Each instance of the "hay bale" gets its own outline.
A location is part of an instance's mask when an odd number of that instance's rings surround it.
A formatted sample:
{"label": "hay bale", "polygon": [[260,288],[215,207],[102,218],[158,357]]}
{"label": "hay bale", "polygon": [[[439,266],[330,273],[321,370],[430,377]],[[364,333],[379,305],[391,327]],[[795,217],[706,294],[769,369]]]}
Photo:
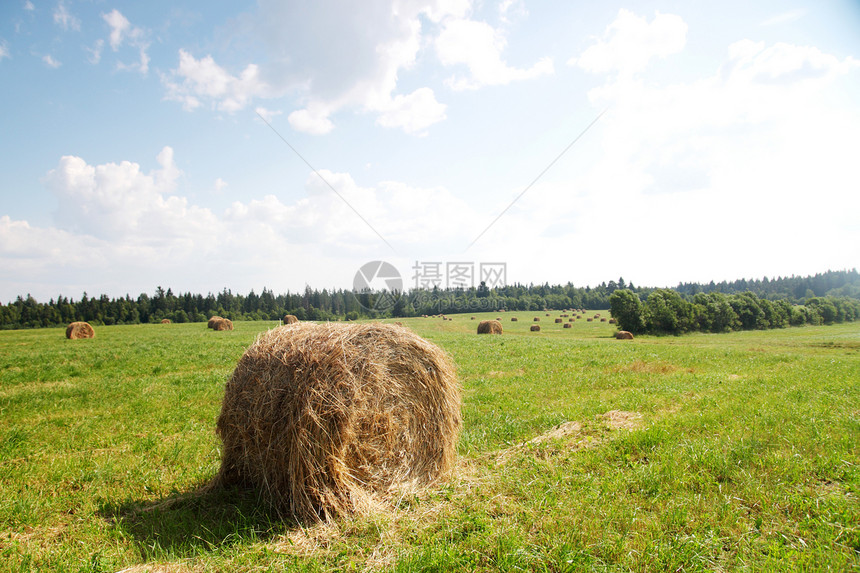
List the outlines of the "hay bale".
{"label": "hay bale", "polygon": [[298,318],[294,315],[289,314],[285,315],[283,319],[283,323],[286,325],[290,324],[294,324],[300,322]]}
{"label": "hay bale", "polygon": [[85,339],[94,338],[95,334],[93,327],[88,322],[72,322],[67,327],[65,334],[67,339]]}
{"label": "hay bale", "polygon": [[550,316],[550,313],[546,313],[545,317],[546,316]]}
{"label": "hay bale", "polygon": [[593,318],[589,317],[588,319],[587,317],[587,322],[593,322]]}
{"label": "hay bale", "polygon": [[243,354],[227,385],[216,432],[223,442],[222,465],[212,487],[243,485],[259,489],[261,495],[281,516],[306,521],[324,520],[358,511],[376,501],[396,500],[409,489],[431,483],[443,477],[454,465],[457,439],[462,422],[460,389],[452,362],[443,350],[408,330],[381,323],[302,323],[288,327],[278,327],[264,334]]}
{"label": "hay bale", "polygon": [[540,320],[540,318],[538,317],[534,317],[533,320],[535,322],[539,322]]}
{"label": "hay bale", "polygon": [[615,337],[616,339],[627,340],[633,340],[634,338],[632,334],[628,331],[619,331],[615,333]]}
{"label": "hay bale", "polygon": [[476,320],[476,317],[472,316],[471,315],[470,320]]}
{"label": "hay bale", "polygon": [[222,320],[222,317],[218,316],[219,315],[214,315],[209,319],[207,324],[208,328],[214,328],[214,326],[218,321]]}
{"label": "hay bale", "polygon": [[605,318],[600,318],[600,322],[607,322],[607,319]]}
{"label": "hay bale", "polygon": [[516,317],[511,317],[511,321],[513,322],[517,322],[518,320],[518,318]]}
{"label": "hay bale", "polygon": [[233,324],[230,319],[222,318],[217,319],[212,327],[216,331],[233,331]]}
{"label": "hay bale", "polygon": [[572,326],[573,325],[569,322],[565,323],[564,322],[563,328],[571,328]]}
{"label": "hay bale", "polygon": [[530,331],[535,332],[539,332],[541,329],[540,325],[533,324],[530,328]]}
{"label": "hay bale", "polygon": [[161,324],[171,324],[171,320],[165,318],[160,321]]}
{"label": "hay bale", "polygon": [[500,320],[484,320],[479,323],[477,330],[477,334],[503,334],[503,329]]}
{"label": "hay bale", "polygon": [[572,317],[568,319],[568,323],[569,322],[571,323],[575,321],[575,318]]}
{"label": "hay bale", "polygon": [[562,323],[563,321],[563,319],[561,318],[556,318],[554,321],[554,323]]}
{"label": "hay bale", "polygon": [[617,324],[617,323],[616,319],[612,318],[609,319],[609,324]]}

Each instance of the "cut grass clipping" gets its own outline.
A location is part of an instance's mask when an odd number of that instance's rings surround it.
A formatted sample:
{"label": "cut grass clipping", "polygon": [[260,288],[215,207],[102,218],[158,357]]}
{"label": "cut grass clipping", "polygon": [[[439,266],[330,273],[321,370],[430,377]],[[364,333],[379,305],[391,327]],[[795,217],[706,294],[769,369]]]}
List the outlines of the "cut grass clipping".
{"label": "cut grass clipping", "polygon": [[500,320],[484,320],[479,323],[477,330],[477,334],[503,334],[503,329]]}
{"label": "cut grass clipping", "polygon": [[88,322],[72,322],[67,327],[65,335],[67,339],[79,339],[94,338],[95,334],[93,327]]}
{"label": "cut grass clipping", "polygon": [[371,508],[379,503],[391,502],[413,489],[436,481],[452,469],[461,421],[461,394],[454,367],[444,351],[405,328],[387,324],[323,324],[301,323],[287,327],[279,327],[262,335],[242,356],[227,386],[216,430],[223,442],[222,465],[212,487],[239,484],[256,488],[278,514],[304,521],[326,520]]}

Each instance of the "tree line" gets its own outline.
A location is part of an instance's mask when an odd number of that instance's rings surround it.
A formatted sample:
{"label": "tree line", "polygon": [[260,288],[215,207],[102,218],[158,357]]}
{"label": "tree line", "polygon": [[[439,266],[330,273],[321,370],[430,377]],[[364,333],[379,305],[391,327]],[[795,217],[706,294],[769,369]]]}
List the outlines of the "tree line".
{"label": "tree line", "polygon": [[[85,293],[78,301],[61,295],[46,302],[40,302],[30,295],[17,297],[15,301],[0,305],[0,329],[62,326],[74,321],[86,321],[96,325],[155,323],[165,318],[175,322],[206,322],[213,314],[236,320],[279,320],[286,314],[294,314],[301,320],[348,320],[503,310],[522,311],[555,310],[578,308],[594,310],[610,308],[612,295],[619,291],[630,291],[644,304],[654,292],[673,292],[681,300],[702,306],[702,296],[734,296],[746,291],[760,300],[796,305],[823,297],[860,299],[860,274],[853,268],[849,271],[830,271],[812,276],[703,284],[685,283],[672,290],[635,286],[621,278],[594,286],[515,284],[491,288],[482,283],[476,287],[453,289],[414,289],[401,293],[304,288],[304,292],[277,294],[265,287],[260,293],[237,294],[226,288],[217,294],[174,293],[159,286],[153,294],[112,298],[105,295],[90,297]],[[686,325],[685,313],[680,313],[679,320]]]}
{"label": "tree line", "polygon": [[805,300],[803,305],[794,304],[785,299],[773,301],[760,297],[749,291],[736,294],[710,293],[699,292],[686,299],[677,291],[665,289],[653,290],[644,302],[631,290],[623,289],[614,291],[610,298],[611,316],[616,319],[620,329],[633,333],[672,334],[676,335],[694,331],[719,333],[742,330],[784,328],[790,326],[829,324],[855,321],[860,319],[860,300],[847,297],[811,297]]}

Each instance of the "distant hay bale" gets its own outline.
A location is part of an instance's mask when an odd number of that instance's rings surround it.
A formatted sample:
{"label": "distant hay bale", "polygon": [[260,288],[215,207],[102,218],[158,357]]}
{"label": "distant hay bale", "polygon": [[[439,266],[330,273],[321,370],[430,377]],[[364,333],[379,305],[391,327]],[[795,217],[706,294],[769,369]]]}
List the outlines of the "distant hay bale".
{"label": "distant hay bale", "polygon": [[562,323],[563,321],[563,319],[561,318],[556,318],[554,321],[554,323]]}
{"label": "distant hay bale", "polygon": [[518,317],[511,317],[511,321],[513,322],[517,322],[518,321]]}
{"label": "distant hay bale", "polygon": [[546,316],[550,316],[550,313],[546,313],[545,317]]}
{"label": "distant hay bale", "polygon": [[535,322],[539,322],[540,320],[540,318],[538,317],[534,317],[533,320]]}
{"label": "distant hay bale", "polygon": [[600,322],[607,322],[607,319],[605,318],[600,318]]}
{"label": "distant hay bale", "polygon": [[93,327],[88,322],[72,322],[67,326],[65,334],[67,339],[85,339],[94,338],[95,334]]}
{"label": "distant hay bale", "polygon": [[539,332],[541,329],[540,325],[533,324],[530,328],[530,331],[535,332]]}
{"label": "distant hay bale", "polygon": [[617,323],[616,319],[612,318],[609,319],[609,324],[617,324]]}
{"label": "distant hay bale", "polygon": [[171,324],[171,320],[165,318],[160,321],[161,324]]}
{"label": "distant hay bale", "polygon": [[289,314],[285,315],[283,319],[283,323],[286,325],[290,324],[294,324],[300,322],[298,318],[294,315]]}
{"label": "distant hay bale", "polygon": [[587,317],[587,322],[593,322],[593,318],[589,317],[588,319]]}
{"label": "distant hay bale", "polygon": [[476,317],[472,316],[471,315],[470,320],[476,320]]}
{"label": "distant hay bale", "polygon": [[217,315],[213,315],[208,321],[208,325],[207,323],[208,328],[214,328],[214,327],[217,322],[223,318]]}
{"label": "distant hay bale", "polygon": [[260,336],[241,358],[227,384],[216,431],[223,443],[221,468],[211,487],[242,485],[258,489],[262,498],[282,517],[314,522],[361,511],[379,501],[395,501],[414,488],[436,482],[453,468],[458,434],[462,424],[460,389],[453,364],[444,351],[409,330],[381,323],[302,323],[288,327],[278,327]]}
{"label": "distant hay bale", "polygon": [[229,319],[223,318],[219,318],[214,324],[212,328],[216,331],[233,331],[233,322]]}
{"label": "distant hay bale", "polygon": [[569,315],[565,313],[566,314],[562,314],[561,317],[564,318],[568,318]]}
{"label": "distant hay bale", "polygon": [[568,323],[569,322],[571,323],[575,321],[575,318],[572,318],[572,317],[568,319]]}
{"label": "distant hay bale", "polygon": [[577,318],[577,320],[582,318],[582,316],[581,315],[577,315],[575,318],[576,320]]}
{"label": "distant hay bale", "polygon": [[403,323],[399,321],[395,321],[394,324],[398,326],[403,326]]}
{"label": "distant hay bale", "polygon": [[628,331],[623,331],[623,330],[615,333],[615,338],[617,339],[628,340],[632,340],[634,339],[633,334]]}
{"label": "distant hay bale", "polygon": [[477,330],[477,334],[502,334],[503,330],[501,322],[498,320],[484,320],[479,323]]}
{"label": "distant hay bale", "polygon": [[571,328],[572,326],[573,325],[569,322],[565,323],[564,322],[563,328]]}

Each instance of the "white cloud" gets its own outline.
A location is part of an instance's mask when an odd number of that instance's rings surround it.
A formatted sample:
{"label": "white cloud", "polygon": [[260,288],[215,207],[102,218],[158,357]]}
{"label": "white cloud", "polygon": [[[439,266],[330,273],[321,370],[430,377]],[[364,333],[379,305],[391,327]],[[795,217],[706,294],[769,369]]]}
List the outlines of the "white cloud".
{"label": "white cloud", "polygon": [[215,191],[219,193],[221,192],[229,186],[229,184],[221,178],[219,177],[215,180],[214,185],[214,187]]}
{"label": "white cloud", "polygon": [[416,134],[426,133],[428,127],[445,119],[446,106],[437,101],[432,90],[428,88],[421,88],[406,96],[398,95],[387,105],[380,107],[380,113],[376,122],[384,127],[401,128],[407,133]]}
{"label": "white cloud", "polygon": [[687,24],[677,15],[657,13],[651,22],[625,9],[621,9],[616,19],[607,28],[602,38],[595,42],[578,57],[570,59],[568,64],[577,66],[589,72],[600,74],[614,72],[626,76],[643,71],[654,57],[664,57],[680,52],[686,43]]}
{"label": "white cloud", "polygon": [[270,89],[260,77],[259,68],[251,63],[237,76],[232,75],[216,63],[210,55],[198,60],[192,55],[184,50],[179,50],[179,66],[168,75],[162,76],[162,82],[167,88],[166,99],[181,102],[186,110],[194,110],[202,105],[201,99],[209,100],[212,108],[221,111],[234,112],[242,109],[250,103],[253,98],[265,96]]}
{"label": "white cloud", "polygon": [[798,20],[802,18],[806,15],[806,9],[792,9],[769,18],[762,23],[763,26],[774,26],[783,24]]}
{"label": "white cloud", "polygon": [[261,106],[255,107],[255,112],[261,116],[264,120],[271,123],[275,117],[284,113],[279,110],[270,110]]}
{"label": "white cloud", "polygon": [[[132,26],[129,20],[116,8],[110,12],[102,15],[103,20],[107,23],[110,29],[109,40],[112,51],[117,52],[125,43],[138,50],[138,62],[131,64],[119,62],[117,68],[123,70],[136,70],[145,76],[148,72],[150,59],[147,53],[149,46],[146,32],[141,28]],[[100,39],[96,47],[99,58],[103,43]],[[97,63],[96,52],[91,50]]]}
{"label": "white cloud", "polygon": [[59,68],[63,64],[56,60],[50,55],[44,55],[41,60],[49,67],[53,69]]}
{"label": "white cloud", "polygon": [[506,40],[502,32],[484,22],[462,19],[454,19],[446,23],[443,30],[435,41],[435,49],[442,64],[446,66],[465,65],[469,68],[470,73],[469,77],[455,77],[448,80],[448,85],[454,90],[475,89],[487,85],[503,85],[515,81],[530,79],[554,73],[554,69],[551,58],[542,58],[529,69],[521,69],[508,66],[502,59],[502,53],[506,46]]}
{"label": "white cloud", "polygon": [[323,135],[332,131],[334,125],[329,118],[329,110],[322,108],[315,112],[309,109],[304,109],[295,111],[289,114],[288,119],[290,125],[294,130],[314,135]]}
{"label": "white cloud", "polygon": [[0,60],[4,59],[5,58],[11,58],[9,52],[7,43],[4,40],[0,40]]}
{"label": "white cloud", "polygon": [[98,64],[101,59],[101,53],[104,45],[104,41],[102,39],[98,39],[95,43],[92,48],[84,47],[90,54],[88,57],[88,61],[92,64]]}
{"label": "white cloud", "polygon": [[24,10],[29,11],[31,12],[35,10],[35,6],[34,5],[30,0],[26,0],[24,4]]}
{"label": "white cloud", "polygon": [[80,20],[76,17],[70,14],[63,1],[64,0],[60,0],[57,5],[53,13],[54,22],[59,25],[65,30],[71,29],[76,31],[80,31]]}

